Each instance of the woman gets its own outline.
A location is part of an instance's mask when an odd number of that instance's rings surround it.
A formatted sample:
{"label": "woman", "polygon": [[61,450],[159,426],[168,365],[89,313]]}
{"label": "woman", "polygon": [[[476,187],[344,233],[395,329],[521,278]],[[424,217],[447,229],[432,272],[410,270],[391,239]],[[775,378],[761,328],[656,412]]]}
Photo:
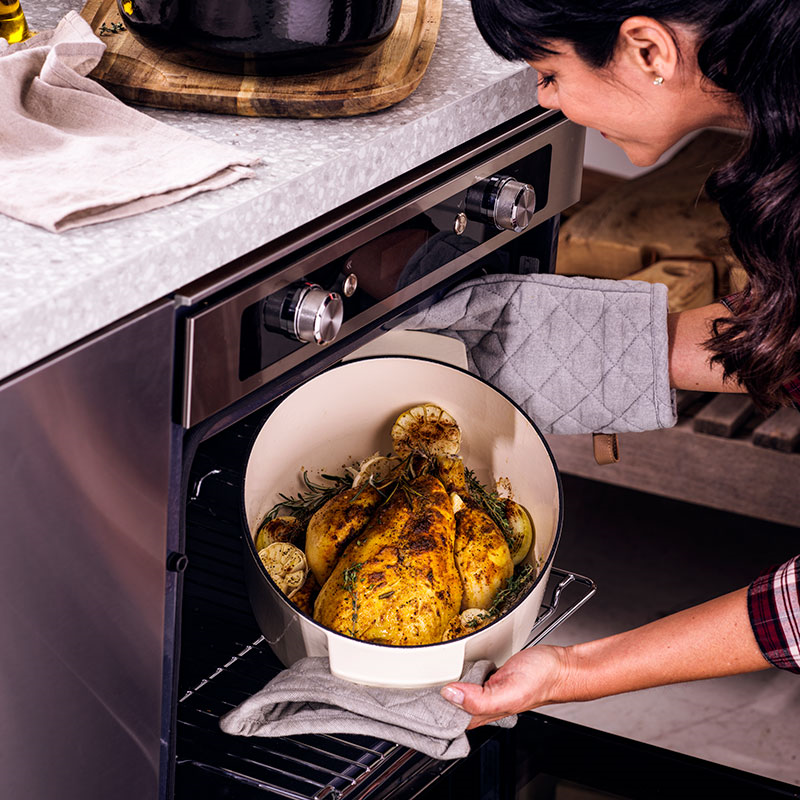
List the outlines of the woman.
{"label": "woman", "polygon": [[[800,175],[800,4],[791,0],[472,0],[477,25],[490,46],[504,58],[525,60],[539,72],[539,104],[558,109],[575,122],[597,129],[622,148],[635,165],[648,166],[689,132],[714,125],[745,131],[741,154],[710,177],[707,188],[730,224],[730,243],[749,275],[749,285],[742,295],[717,304],[670,316],[670,379],[673,387],[711,391],[748,391],[761,408],[772,408],[800,397]],[[454,683],[441,690],[444,697],[473,714],[472,727],[540,705],[590,699],[659,685],[759,670],[773,665],[800,673],[800,556],[737,591],[632,631],[570,647],[539,646],[515,655],[482,686]]]}

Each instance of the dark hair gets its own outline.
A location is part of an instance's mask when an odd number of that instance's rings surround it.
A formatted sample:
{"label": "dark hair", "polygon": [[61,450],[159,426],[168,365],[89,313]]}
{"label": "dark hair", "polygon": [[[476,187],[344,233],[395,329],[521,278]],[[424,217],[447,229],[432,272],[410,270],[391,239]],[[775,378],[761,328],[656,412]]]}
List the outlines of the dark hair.
{"label": "dark hair", "polygon": [[473,12],[482,35],[495,52],[509,60],[539,59],[558,51],[558,42],[567,41],[587,64],[601,69],[613,60],[620,26],[626,18],[641,14],[663,22],[690,25],[699,36],[698,65],[705,77],[720,89],[736,96],[750,129],[739,154],[709,177],[705,189],[718,204],[730,227],[730,245],[748,274],[749,283],[736,307],[737,315],[714,320],[712,337],[706,344],[713,362],[721,364],[726,378],[735,377],[744,384],[759,406],[766,409],[787,401],[783,386],[800,375],[800,5],[794,0],[655,0],[635,2],[623,0],[472,0]]}

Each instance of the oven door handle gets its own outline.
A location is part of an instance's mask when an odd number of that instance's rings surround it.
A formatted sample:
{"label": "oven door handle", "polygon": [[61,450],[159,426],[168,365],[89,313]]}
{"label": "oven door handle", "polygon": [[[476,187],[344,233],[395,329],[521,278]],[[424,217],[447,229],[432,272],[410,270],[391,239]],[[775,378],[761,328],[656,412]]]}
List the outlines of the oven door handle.
{"label": "oven door handle", "polygon": [[[586,603],[596,593],[596,583],[591,579],[577,573],[569,572],[553,567],[550,574],[548,585],[550,589],[550,602],[543,602],[540,612],[528,638],[522,649],[535,645],[570,617]],[[571,598],[567,599],[563,595],[567,587],[572,587],[569,592]]]}

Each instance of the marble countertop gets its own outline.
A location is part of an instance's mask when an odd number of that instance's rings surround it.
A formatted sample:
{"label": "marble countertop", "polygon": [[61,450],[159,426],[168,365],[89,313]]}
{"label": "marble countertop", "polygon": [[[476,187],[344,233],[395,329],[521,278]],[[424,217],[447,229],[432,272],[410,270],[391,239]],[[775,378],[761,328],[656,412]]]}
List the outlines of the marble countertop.
{"label": "marble countertop", "polygon": [[[131,218],[89,226],[57,234],[0,215],[0,371],[0,380],[21,370],[283,234],[527,110],[536,104],[535,74],[523,64],[506,62],[490,52],[475,27],[468,0],[444,0],[442,24],[432,60],[418,89],[398,105],[367,116],[321,120],[293,120],[140,109],[163,122],[261,156],[252,178]],[[51,0],[23,5],[30,25],[35,31],[54,27],[67,11],[82,8],[82,0]]]}

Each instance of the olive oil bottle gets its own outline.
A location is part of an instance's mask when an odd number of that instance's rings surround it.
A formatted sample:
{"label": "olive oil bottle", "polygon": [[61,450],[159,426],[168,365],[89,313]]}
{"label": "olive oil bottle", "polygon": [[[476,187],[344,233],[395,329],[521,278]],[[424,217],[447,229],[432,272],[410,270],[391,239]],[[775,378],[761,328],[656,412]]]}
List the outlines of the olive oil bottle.
{"label": "olive oil bottle", "polygon": [[31,35],[28,29],[26,20],[22,9],[19,0],[0,0],[0,37],[4,38],[11,44],[25,40]]}

